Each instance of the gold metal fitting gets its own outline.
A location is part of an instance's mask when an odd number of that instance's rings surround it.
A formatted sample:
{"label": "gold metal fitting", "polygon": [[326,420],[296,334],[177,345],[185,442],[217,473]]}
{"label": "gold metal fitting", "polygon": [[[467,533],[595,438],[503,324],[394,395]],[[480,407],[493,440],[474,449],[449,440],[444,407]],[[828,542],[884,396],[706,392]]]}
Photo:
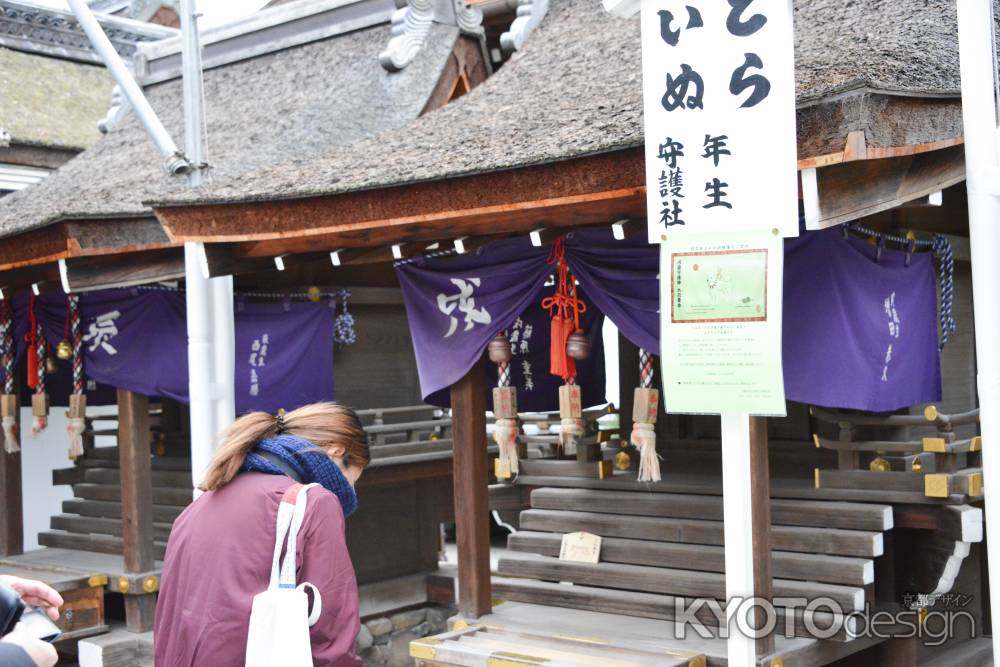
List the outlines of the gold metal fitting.
{"label": "gold metal fitting", "polygon": [[154,575],[151,575],[144,578],[143,583],[143,590],[147,593],[153,593],[158,591],[159,585],[159,581],[158,577]]}
{"label": "gold metal fitting", "polygon": [[880,456],[878,456],[870,462],[869,467],[870,471],[875,472],[887,472],[891,470],[891,467],[888,461]]}
{"label": "gold metal fitting", "polygon": [[121,593],[128,593],[130,586],[129,580],[126,576],[122,576],[118,578],[117,585],[118,591]]}

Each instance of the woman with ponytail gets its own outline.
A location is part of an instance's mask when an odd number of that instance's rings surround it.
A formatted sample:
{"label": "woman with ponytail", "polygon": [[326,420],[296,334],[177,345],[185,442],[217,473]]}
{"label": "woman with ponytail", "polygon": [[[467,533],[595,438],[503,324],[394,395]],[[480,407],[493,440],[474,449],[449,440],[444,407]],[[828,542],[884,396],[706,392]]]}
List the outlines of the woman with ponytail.
{"label": "woman with ponytail", "polygon": [[297,580],[311,582],[321,593],[322,613],[310,631],[314,667],[358,667],[363,663],[352,653],[360,626],[357,584],[345,541],[345,519],[358,507],[354,486],[370,459],[366,435],[357,415],[350,409],[334,403],[318,403],[276,415],[256,411],[238,418],[225,434],[200,487],[206,493],[186,508],[174,524],[167,547],[156,614],[155,639],[156,667],[241,667],[245,664],[249,617],[254,596],[268,587],[274,548],[276,516],[285,491],[295,483],[320,485],[309,493],[308,507],[296,544]]}

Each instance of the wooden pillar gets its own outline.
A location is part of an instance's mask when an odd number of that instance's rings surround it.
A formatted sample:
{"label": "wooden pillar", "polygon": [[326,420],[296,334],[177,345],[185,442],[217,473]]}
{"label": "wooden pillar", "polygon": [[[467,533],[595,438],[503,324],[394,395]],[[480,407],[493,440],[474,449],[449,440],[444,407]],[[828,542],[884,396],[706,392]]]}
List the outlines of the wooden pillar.
{"label": "wooden pillar", "polygon": [[454,446],[453,468],[454,472],[454,500],[458,555],[459,612],[469,618],[475,618],[491,612],[491,599],[487,444],[486,440],[485,363],[481,358],[466,375],[451,388],[452,425]]}
{"label": "wooden pillar", "polygon": [[[149,413],[148,397],[120,388],[117,392],[118,410],[118,440],[120,471],[124,563],[127,574],[137,574],[151,571],[154,567],[154,547]],[[145,632],[152,629],[156,595],[129,591],[125,596],[127,629],[132,632]]]}
{"label": "wooden pillar", "polygon": [[[0,556],[9,556],[23,553],[24,538],[23,523],[22,474],[21,453],[7,454],[4,446],[0,445]],[[18,415],[17,433],[20,433],[20,406],[15,393],[17,408],[14,413]]]}
{"label": "wooden pillar", "polygon": [[[771,542],[770,536],[771,524],[767,417],[750,417],[750,448],[751,466],[750,470],[752,505],[753,574],[755,596],[769,599],[773,597]],[[774,636],[772,634],[756,640],[756,653],[759,658],[774,653]],[[756,626],[761,628],[767,620],[763,610],[758,609]]]}

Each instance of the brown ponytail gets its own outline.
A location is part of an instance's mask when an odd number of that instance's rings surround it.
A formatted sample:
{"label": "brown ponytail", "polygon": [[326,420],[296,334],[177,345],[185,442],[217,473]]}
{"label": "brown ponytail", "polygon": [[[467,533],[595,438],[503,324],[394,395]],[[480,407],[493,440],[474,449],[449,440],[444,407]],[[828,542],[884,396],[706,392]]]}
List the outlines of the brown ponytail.
{"label": "brown ponytail", "polygon": [[[281,432],[300,437],[324,450],[339,446],[344,448],[344,461],[346,465],[368,466],[370,458],[366,434],[355,412],[349,408],[333,402],[325,402],[306,405],[284,415]],[[199,488],[204,491],[216,490],[231,482],[238,473],[247,455],[258,442],[278,434],[278,417],[264,412],[252,412],[239,417],[223,434],[223,443],[216,452],[206,472],[204,480]]]}

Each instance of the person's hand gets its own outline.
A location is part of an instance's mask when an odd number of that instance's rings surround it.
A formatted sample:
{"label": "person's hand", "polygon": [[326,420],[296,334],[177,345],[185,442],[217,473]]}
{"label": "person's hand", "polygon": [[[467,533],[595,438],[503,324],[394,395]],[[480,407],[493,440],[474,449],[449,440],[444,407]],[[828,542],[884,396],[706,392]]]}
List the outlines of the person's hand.
{"label": "person's hand", "polygon": [[51,620],[55,621],[59,619],[59,608],[64,602],[60,594],[49,586],[41,582],[8,575],[0,575],[0,582],[5,583],[16,591],[22,598],[26,604],[32,607],[39,607],[44,609]]}
{"label": "person's hand", "polygon": [[58,660],[58,655],[54,647],[48,643],[30,636],[26,632],[23,624],[18,624],[12,632],[2,638],[0,642],[10,643],[21,647],[37,667],[54,667]]}

